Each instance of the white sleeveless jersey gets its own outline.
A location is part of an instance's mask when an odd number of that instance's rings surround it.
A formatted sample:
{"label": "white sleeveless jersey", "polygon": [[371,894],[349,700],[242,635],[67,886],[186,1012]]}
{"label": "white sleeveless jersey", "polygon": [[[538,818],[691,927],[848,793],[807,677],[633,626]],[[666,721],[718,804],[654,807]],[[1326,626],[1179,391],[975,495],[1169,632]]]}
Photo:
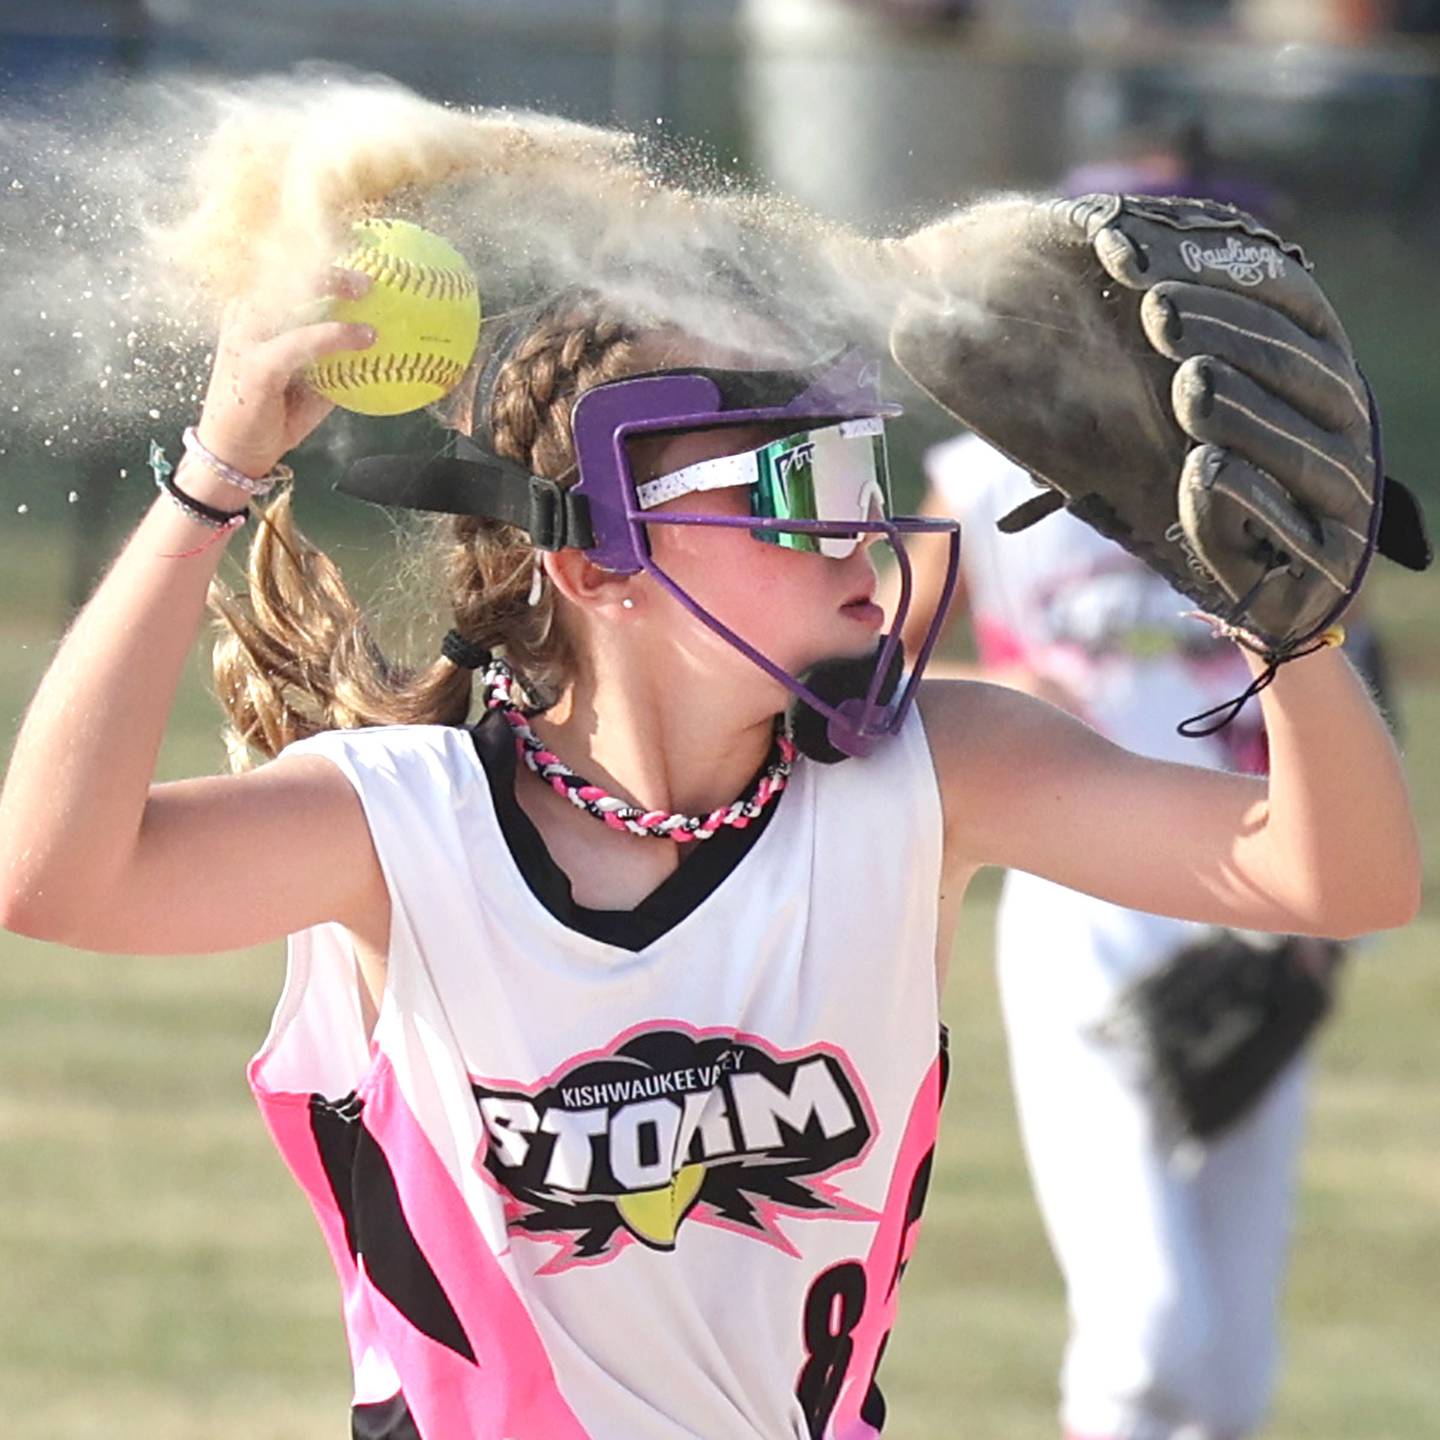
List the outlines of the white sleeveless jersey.
{"label": "white sleeveless jersey", "polygon": [[369,1440],[803,1440],[864,1440],[878,1433],[884,1412],[874,1378],[929,1178],[943,1076],[934,968],[941,833],[939,798],[923,729],[916,714],[871,757],[828,768],[801,761],[768,826],[715,890],[661,937],[634,953],[568,929],[537,900],[511,857],[469,732],[429,725],[329,733],[290,748],[335,762],[359,793],[393,904],[388,985],[371,1043],[364,1036],[351,944],[340,926],[322,925],[291,937],[287,986],[250,1080],[273,1135],[316,1211],[340,1276],[355,1378],[354,1433]]}

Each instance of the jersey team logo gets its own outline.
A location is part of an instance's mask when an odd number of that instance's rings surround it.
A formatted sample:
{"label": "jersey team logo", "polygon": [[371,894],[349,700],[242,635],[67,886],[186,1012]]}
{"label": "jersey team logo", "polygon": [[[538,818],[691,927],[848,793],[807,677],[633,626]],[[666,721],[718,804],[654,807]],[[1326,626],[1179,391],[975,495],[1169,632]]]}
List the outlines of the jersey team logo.
{"label": "jersey team logo", "polygon": [[661,1251],[674,1250],[680,1225],[689,1219],[748,1235],[795,1253],[776,1223],[781,1215],[876,1219],[875,1213],[847,1202],[823,1177],[858,1163],[875,1135],[869,1104],[843,1056],[825,1045],[792,1054],[776,1053],[755,1037],[691,1031],[675,1025],[621,1035],[605,1052],[578,1057],[534,1088],[512,1088],[477,1080],[472,1085],[487,1136],[482,1165],[504,1196],[511,1230],[562,1246],[545,1271],[610,1260],[629,1242]]}

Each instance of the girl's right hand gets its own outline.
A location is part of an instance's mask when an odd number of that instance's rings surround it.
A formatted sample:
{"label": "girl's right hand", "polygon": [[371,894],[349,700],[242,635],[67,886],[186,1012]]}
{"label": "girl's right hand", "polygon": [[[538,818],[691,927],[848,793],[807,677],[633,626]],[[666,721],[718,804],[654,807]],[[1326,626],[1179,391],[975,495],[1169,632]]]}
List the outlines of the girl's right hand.
{"label": "girl's right hand", "polygon": [[[312,362],[341,351],[369,348],[376,336],[368,325],[325,321],[276,332],[250,306],[235,302],[226,311],[217,340],[215,359],[197,431],[201,443],[222,461],[256,479],[269,474],[284,456],[310,434],[333,408],[333,403],[309,387],[301,373]],[[342,298],[357,298],[371,288],[370,276],[337,267],[330,271],[321,293]]]}

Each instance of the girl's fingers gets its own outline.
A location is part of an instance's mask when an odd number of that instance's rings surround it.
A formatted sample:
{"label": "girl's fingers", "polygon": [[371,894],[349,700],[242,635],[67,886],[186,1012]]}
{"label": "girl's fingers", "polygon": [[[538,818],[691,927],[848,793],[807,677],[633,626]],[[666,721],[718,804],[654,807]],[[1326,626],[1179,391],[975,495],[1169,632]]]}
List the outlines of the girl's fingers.
{"label": "girl's fingers", "polygon": [[319,325],[330,320],[335,301],[359,299],[373,287],[373,278],[364,272],[332,266],[310,284],[310,296],[280,317],[240,299],[229,302],[223,311],[220,329],[222,337],[233,343],[260,344],[283,337],[288,333]]}
{"label": "girl's fingers", "polygon": [[289,416],[289,423],[294,430],[302,435],[314,429],[334,408],[334,403],[297,379],[287,387],[286,398]]}
{"label": "girl's fingers", "polygon": [[271,332],[263,315],[252,305],[242,300],[233,300],[226,305],[222,315],[219,336],[220,344],[234,348],[262,341]]}
{"label": "girl's fingers", "polygon": [[333,267],[314,282],[312,297],[288,313],[282,329],[289,330],[319,323],[330,319],[335,300],[355,300],[367,293],[373,284],[372,277],[362,272]]}
{"label": "girl's fingers", "polygon": [[333,306],[333,297],[320,295],[306,301],[287,313],[284,324],[275,333],[280,333],[324,322],[330,319]]}
{"label": "girl's fingers", "polygon": [[375,332],[372,326],[343,322],[327,321],[287,331],[266,342],[268,367],[288,377],[310,363],[329,355],[344,351],[368,349],[375,342]]}

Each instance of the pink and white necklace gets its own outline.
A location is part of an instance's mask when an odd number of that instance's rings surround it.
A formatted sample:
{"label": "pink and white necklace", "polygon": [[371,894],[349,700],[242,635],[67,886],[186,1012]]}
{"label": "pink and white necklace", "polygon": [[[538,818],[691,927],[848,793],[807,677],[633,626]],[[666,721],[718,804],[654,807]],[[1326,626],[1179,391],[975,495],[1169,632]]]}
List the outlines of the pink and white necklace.
{"label": "pink and white necklace", "polygon": [[709,839],[725,826],[742,829],[759,816],[767,804],[784,789],[798,751],[788,736],[778,733],[772,759],[751,795],[702,817],[641,809],[584,780],[561,761],[535,733],[514,699],[514,677],[503,661],[492,658],[483,673],[482,684],[485,710],[500,710],[513,733],[519,757],[534,772],[574,804],[612,827],[638,835],[665,838],[678,842]]}

